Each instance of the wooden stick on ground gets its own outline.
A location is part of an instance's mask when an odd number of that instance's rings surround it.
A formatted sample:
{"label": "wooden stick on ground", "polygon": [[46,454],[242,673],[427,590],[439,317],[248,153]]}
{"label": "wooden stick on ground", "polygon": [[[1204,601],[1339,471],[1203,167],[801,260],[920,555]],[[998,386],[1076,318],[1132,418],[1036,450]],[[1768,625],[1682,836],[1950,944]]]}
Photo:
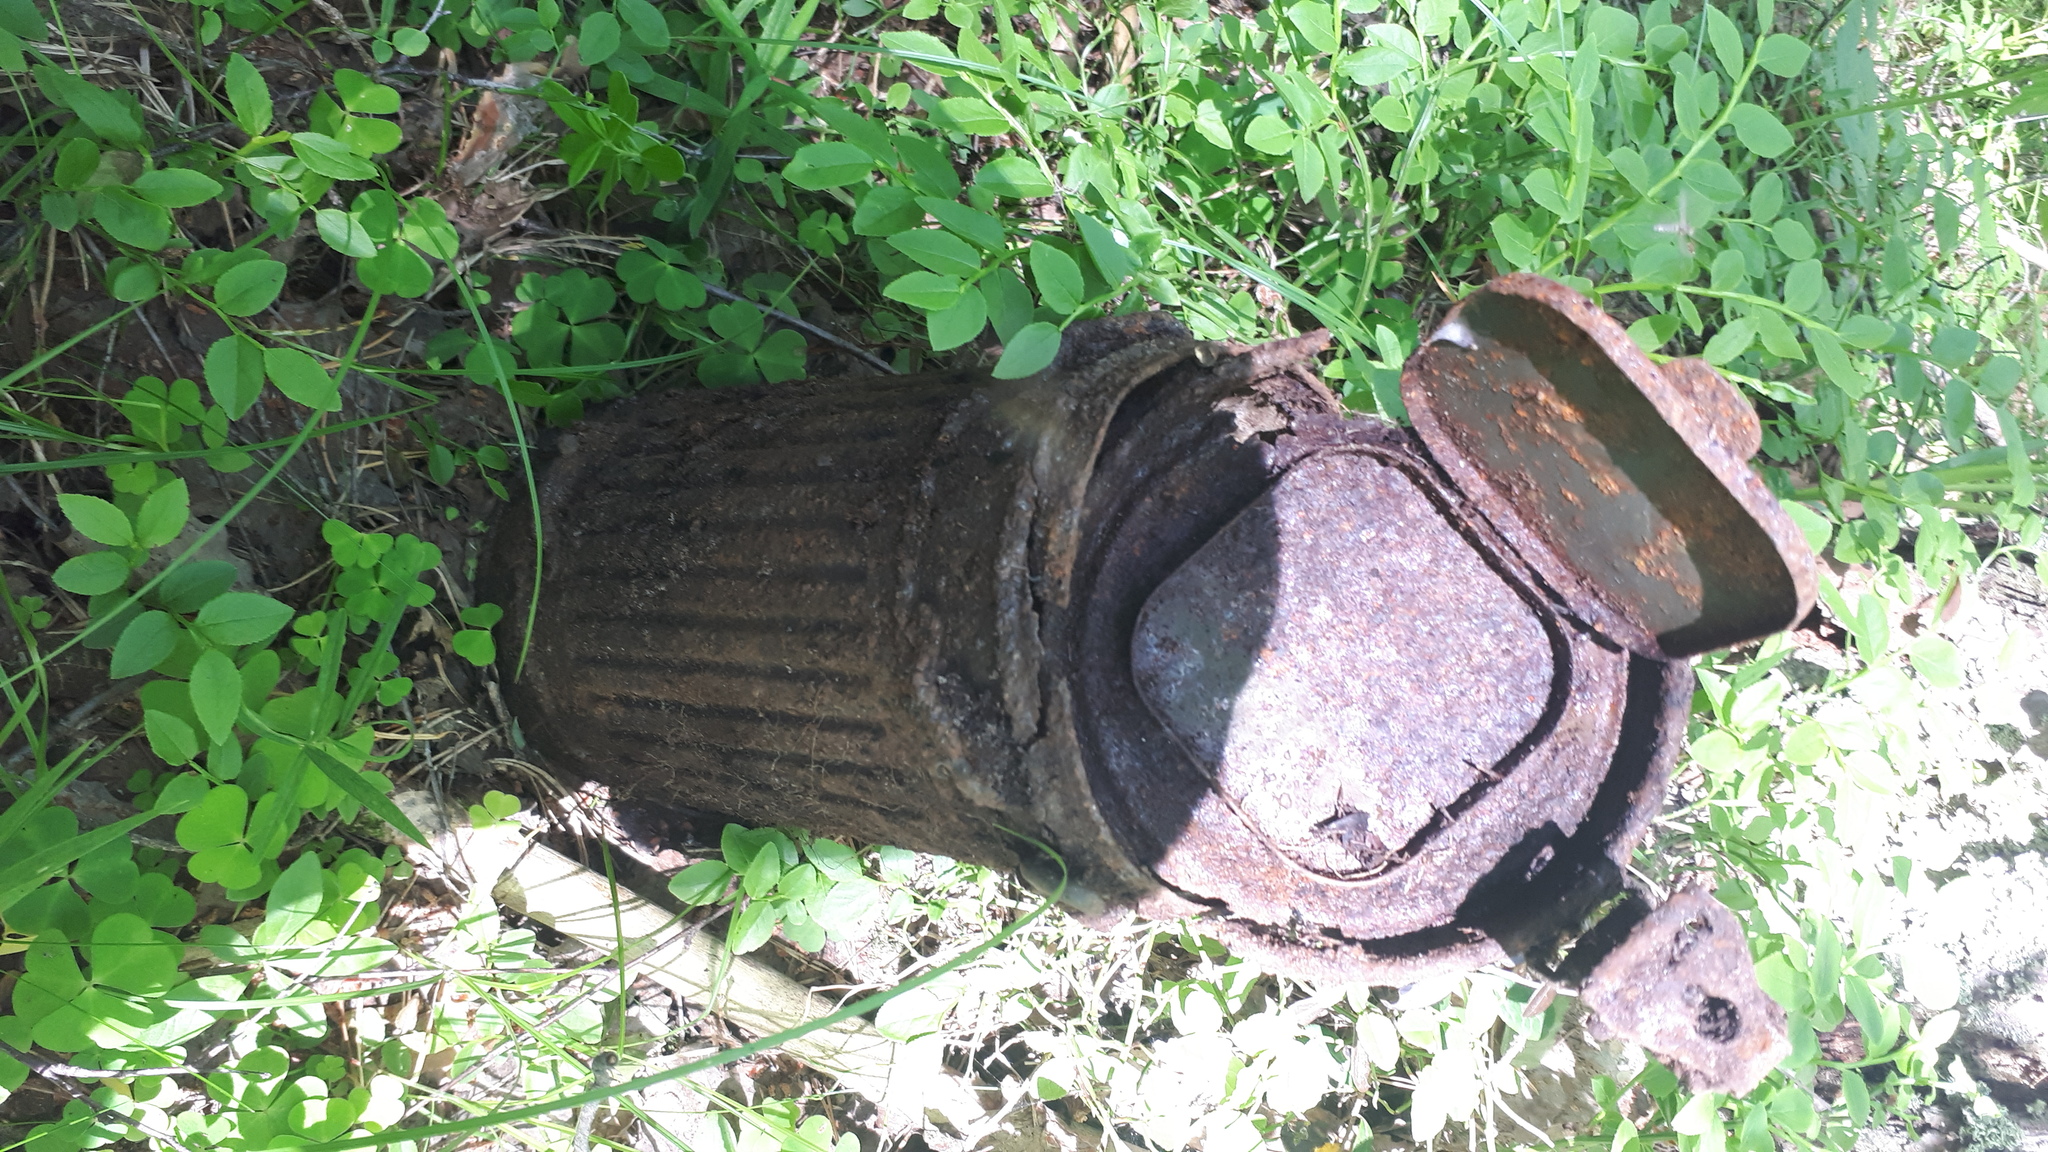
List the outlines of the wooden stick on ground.
{"label": "wooden stick on ground", "polygon": [[[409,792],[393,797],[414,823],[434,837],[433,849],[446,861],[460,861],[479,886],[488,885],[499,904],[543,923],[591,948],[616,954],[623,939],[629,971],[660,983],[688,1002],[709,1006],[727,1021],[758,1036],[778,1032],[832,1013],[840,1004],[810,990],[772,966],[748,956],[729,956],[722,938],[709,931],[685,932],[668,910],[621,886],[615,911],[607,878],[548,848],[528,842],[516,824],[474,830],[440,812],[427,792]],[[937,1044],[899,1042],[884,1036],[867,1020],[856,1018],[815,1031],[784,1046],[790,1055],[835,1077],[843,1086],[873,1101],[889,1127],[921,1125],[928,1108],[953,1120],[982,1117],[984,1110],[965,1081],[942,1066]]]}

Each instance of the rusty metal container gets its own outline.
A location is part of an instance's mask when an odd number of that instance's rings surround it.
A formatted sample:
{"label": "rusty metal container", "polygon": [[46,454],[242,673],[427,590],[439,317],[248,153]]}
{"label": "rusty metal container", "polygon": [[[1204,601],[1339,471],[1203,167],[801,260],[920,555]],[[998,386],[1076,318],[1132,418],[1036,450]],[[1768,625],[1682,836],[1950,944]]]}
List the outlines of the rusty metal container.
{"label": "rusty metal container", "polygon": [[[1553,282],[1522,274],[1497,280],[1459,304],[1406,367],[1401,385],[1414,429],[1347,415],[1314,373],[1320,335],[1251,348],[1203,344],[1155,314],[1074,326],[1055,365],[1022,382],[938,374],[649,396],[616,405],[581,423],[541,474],[546,554],[530,660],[509,694],[527,737],[563,767],[611,785],[628,802],[684,805],[1012,867],[1043,887],[1059,874],[1032,839],[1058,851],[1076,908],[1203,916],[1210,932],[1294,970],[1387,984],[1511,959],[1548,967],[1590,914],[1622,892],[1622,867],[1661,805],[1693,690],[1687,657],[1791,626],[1812,606],[1813,564],[1795,528],[1744,462],[1757,449],[1757,421],[1737,392],[1702,362],[1653,363],[1594,304]],[[1771,1007],[1727,948],[1645,944],[1640,935],[1566,960],[1566,976],[1587,979],[1601,959],[1696,955],[1719,967],[1673,976],[1679,1025],[1707,1049],[1673,1058],[1719,1087],[1769,1066]],[[497,534],[485,572],[512,625],[533,593],[530,530],[514,515]],[[1635,909],[1644,932],[1728,936],[1733,917]]]}

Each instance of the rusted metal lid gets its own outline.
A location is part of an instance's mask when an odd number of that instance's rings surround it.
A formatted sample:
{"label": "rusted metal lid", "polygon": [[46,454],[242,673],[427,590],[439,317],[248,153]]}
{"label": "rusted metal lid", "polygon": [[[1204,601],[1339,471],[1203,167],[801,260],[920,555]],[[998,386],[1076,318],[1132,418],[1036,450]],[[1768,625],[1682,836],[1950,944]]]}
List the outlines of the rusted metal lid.
{"label": "rusted metal lid", "polygon": [[1758,446],[1757,418],[1738,392],[1705,363],[1693,359],[1654,364],[1615,321],[1582,295],[1542,276],[1515,274],[1488,283],[1458,305],[1404,368],[1401,392],[1418,434],[1456,484],[1574,611],[1636,653],[1678,659],[1792,627],[1811,610],[1815,592],[1813,561],[1800,533],[1746,462]]}
{"label": "rusted metal lid", "polygon": [[1552,634],[1544,619],[1439,510],[1428,488],[1378,454],[1326,450],[1297,464],[1158,586],[1139,617],[1130,649],[1135,681],[1156,715],[1272,850],[1311,873],[1335,879],[1375,875],[1398,863],[1397,852],[1463,805],[1460,798],[1513,770],[1561,685]]}

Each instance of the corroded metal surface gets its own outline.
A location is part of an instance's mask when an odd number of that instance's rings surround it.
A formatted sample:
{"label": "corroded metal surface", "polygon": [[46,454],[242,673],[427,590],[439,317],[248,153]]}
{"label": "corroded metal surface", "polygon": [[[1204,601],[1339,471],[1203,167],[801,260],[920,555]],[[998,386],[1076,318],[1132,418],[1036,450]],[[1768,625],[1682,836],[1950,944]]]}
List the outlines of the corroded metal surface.
{"label": "corroded metal surface", "polygon": [[[1549,282],[1510,276],[1461,303],[1403,376],[1415,430],[1349,416],[1314,372],[1321,334],[1254,348],[1198,344],[1173,320],[1149,314],[1074,326],[1054,366],[1025,382],[945,374],[645,397],[594,415],[547,468],[541,494],[549,548],[532,660],[512,695],[528,735],[554,759],[646,803],[671,803],[1001,864],[1046,885],[1059,871],[1014,831],[1051,846],[1066,864],[1077,907],[1200,916],[1227,942],[1292,970],[1387,983],[1509,959],[1545,966],[1620,887],[1623,866],[1661,804],[1693,689],[1684,654],[1789,624],[1812,596],[1811,558],[1742,460],[1756,448],[1756,418],[1711,368],[1688,362],[1655,367],[1590,303]],[[486,573],[500,602],[524,604],[531,553],[516,517],[498,534]]]}
{"label": "corroded metal surface", "polygon": [[[1350,879],[1374,874],[1465,793],[1514,769],[1510,759],[1549,708],[1558,668],[1551,627],[1494,571],[1406,473],[1363,452],[1321,453],[1295,466],[1170,576],[1146,602],[1133,641],[1133,671],[1147,702],[1180,744],[1207,770],[1220,796],[1273,851],[1322,876]],[[1416,708],[1424,698],[1458,702],[1450,709]]]}
{"label": "corroded metal surface", "polygon": [[1733,388],[1700,361],[1654,365],[1616,322],[1576,292],[1541,277],[1517,273],[1492,282],[1456,307],[1404,370],[1402,392],[1417,429],[1450,475],[1552,587],[1601,630],[1641,654],[1679,658],[1788,628],[1810,611],[1815,591],[1811,558],[1796,528],[1745,462],[1758,446],[1756,418]]}
{"label": "corroded metal surface", "polygon": [[1681,891],[1649,914],[1592,972],[1581,991],[1597,1039],[1616,1034],[1656,1052],[1694,1091],[1748,1092],[1789,1053],[1785,1010],[1760,990],[1741,924],[1701,886]]}

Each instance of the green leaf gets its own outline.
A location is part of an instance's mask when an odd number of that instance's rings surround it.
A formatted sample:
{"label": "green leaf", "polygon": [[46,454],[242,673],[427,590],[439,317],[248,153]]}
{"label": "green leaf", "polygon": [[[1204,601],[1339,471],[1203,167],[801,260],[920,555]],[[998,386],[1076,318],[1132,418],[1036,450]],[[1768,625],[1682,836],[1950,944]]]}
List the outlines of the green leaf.
{"label": "green leaf", "polygon": [[190,169],[164,168],[143,173],[130,184],[130,188],[140,197],[163,208],[183,208],[205,203],[221,195],[223,189],[220,183],[202,173]]}
{"label": "green leaf", "polygon": [[750,351],[759,345],[764,329],[764,320],[758,309],[743,301],[730,301],[709,309],[706,319],[711,328],[722,338]]}
{"label": "green leaf", "polygon": [[266,132],[274,117],[273,101],[266,82],[256,67],[239,53],[231,53],[225,69],[225,86],[236,124],[250,137],[260,136]]}
{"label": "green leaf", "polygon": [[959,278],[925,271],[907,273],[882,288],[884,296],[926,311],[934,311],[949,307],[959,298],[963,285]]}
{"label": "green leaf", "polygon": [[1562,219],[1569,211],[1564,183],[1560,181],[1555,171],[1548,168],[1536,168],[1523,179],[1524,188],[1537,203]]}
{"label": "green leaf", "polygon": [[76,595],[93,596],[115,591],[125,584],[130,571],[129,563],[120,554],[110,551],[89,553],[67,560],[52,573],[52,580],[59,587]]}
{"label": "green leaf", "polygon": [[94,541],[111,546],[126,546],[134,543],[134,531],[129,517],[113,504],[101,498],[72,493],[58,495],[59,506],[76,531]]}
{"label": "green leaf", "polygon": [[621,26],[617,18],[610,12],[598,11],[586,17],[580,27],[577,45],[580,62],[586,68],[605,62],[619,49],[621,41]]}
{"label": "green leaf", "polygon": [[367,75],[353,69],[341,68],[333,72],[335,86],[344,107],[354,113],[369,115],[388,115],[400,112],[401,98],[396,89],[377,82]]}
{"label": "green leaf", "polygon": [[2007,464],[2012,480],[2011,504],[2016,509],[2030,509],[2036,500],[2037,490],[2028,451],[2028,442],[2010,408],[1999,408],[1998,415],[2000,430],[2007,442],[2006,449]]}
{"label": "green leaf", "polygon": [[1113,287],[1118,286],[1138,268],[1136,260],[1110,229],[1087,214],[1078,214],[1075,218],[1087,250],[1105,281]]}
{"label": "green leaf", "polygon": [[927,32],[910,30],[886,32],[881,35],[880,42],[884,49],[941,76],[958,75],[964,62],[939,38]]}
{"label": "green leaf", "polygon": [[649,52],[658,52],[666,49],[670,41],[670,33],[666,20],[660,10],[646,0],[615,0],[614,9],[627,31]]}
{"label": "green leaf", "polygon": [[1705,6],[1704,13],[1708,40],[1725,73],[1731,78],[1741,76],[1746,62],[1740,31],[1731,18],[1710,3]]}
{"label": "green leaf", "polygon": [[217,745],[231,738],[242,704],[242,685],[240,673],[232,659],[219,649],[209,648],[194,662],[188,685],[192,706],[211,743]]}
{"label": "green leaf", "polygon": [[341,406],[336,382],[311,355],[295,349],[273,347],[264,349],[265,371],[271,382],[286,396],[316,411],[339,411]]}
{"label": "green leaf", "polygon": [[171,616],[161,611],[148,611],[134,618],[123,630],[112,651],[109,672],[110,678],[119,679],[149,671],[175,652],[181,630]]}
{"label": "green leaf", "polygon": [[473,665],[481,667],[490,665],[496,661],[496,652],[492,635],[489,631],[478,629],[466,629],[455,632],[450,643],[456,655]]}
{"label": "green leaf", "polygon": [[1043,241],[1033,241],[1028,253],[1032,274],[1042,301],[1054,311],[1069,314],[1080,308],[1084,301],[1084,280],[1077,262],[1065,252]]}
{"label": "green leaf", "polygon": [[1929,683],[1940,689],[1951,690],[1962,687],[1965,682],[1961,654],[1952,642],[1938,635],[1930,634],[1921,637],[1909,647],[1908,652],[1914,667]]}
{"label": "green leaf", "polygon": [[65,189],[78,190],[113,182],[118,178],[111,173],[102,171],[102,150],[92,138],[82,135],[73,137],[60,151],[52,174],[58,186]]}
{"label": "green leaf", "polygon": [[290,607],[264,594],[244,592],[228,592],[208,602],[200,611],[194,621],[195,628],[212,643],[230,647],[267,643],[290,619],[293,613]]}
{"label": "green leaf", "polygon": [[962,1003],[969,994],[963,979],[957,976],[950,976],[937,983],[925,986],[894,998],[882,1006],[876,1017],[877,1030],[891,1039],[908,1042],[939,1031],[954,1008]]}
{"label": "green leaf", "polygon": [[459,619],[464,623],[473,627],[489,628],[494,626],[503,619],[504,611],[502,607],[491,603],[482,603],[463,610],[459,613]]}
{"label": "green leaf", "polygon": [[119,257],[108,262],[108,290],[110,295],[123,302],[134,303],[151,299],[161,291],[162,284],[159,267],[154,262],[132,260],[126,257]]}
{"label": "green leaf", "polygon": [[862,196],[849,225],[855,235],[871,237],[887,236],[921,224],[925,215],[920,201],[907,189],[892,185],[884,184],[869,187]]}
{"label": "green leaf", "polygon": [[1961,368],[1974,356],[1981,337],[1976,331],[1945,323],[1937,329],[1929,345],[1928,357],[1950,369]]}
{"label": "green leaf", "polygon": [[312,132],[298,132],[291,135],[293,150],[309,171],[338,180],[374,180],[379,172],[376,165],[357,155],[345,144],[331,136]]}
{"label": "green leaf", "polygon": [[772,936],[778,921],[772,902],[756,899],[750,901],[733,920],[727,941],[729,949],[735,954],[745,954],[757,948]]}
{"label": "green leaf", "polygon": [[1893,326],[1879,318],[1866,314],[1858,314],[1850,317],[1840,325],[1838,332],[1841,342],[1849,346],[1868,349],[1881,346],[1890,342],[1893,336]]}
{"label": "green leaf", "polygon": [[42,13],[32,0],[0,0],[0,28],[26,40],[42,40],[48,36],[49,27]]}
{"label": "green leaf", "polygon": [[318,853],[303,852],[289,867],[282,870],[266,899],[264,919],[251,941],[259,945],[273,946],[293,944],[318,915],[324,902],[324,877]]}
{"label": "green leaf", "polygon": [[1869,1086],[1860,1074],[1842,1077],[1842,1099],[1846,1104],[1851,1130],[1861,1130],[1866,1126],[1870,1118],[1871,1103]]}
{"label": "green leaf", "polygon": [[378,250],[376,243],[364,226],[359,215],[334,208],[322,208],[315,211],[316,229],[323,241],[343,255],[359,258],[374,256]]}
{"label": "green leaf", "polygon": [[144,710],[145,734],[152,751],[166,763],[175,766],[190,763],[201,750],[195,733],[183,719],[169,713],[155,710]]}
{"label": "green leaf", "polygon": [[1046,178],[1036,163],[1025,157],[1013,154],[996,157],[983,165],[974,177],[974,185],[1002,197],[1017,199],[1029,199],[1053,196],[1055,188]]}
{"label": "green leaf", "polygon": [[275,301],[282,289],[287,271],[286,264],[268,258],[242,262],[221,275],[214,288],[215,304],[227,315],[239,317],[251,316],[267,308]]}
{"label": "green leaf", "polygon": [[1837,337],[1832,332],[1810,326],[1807,331],[1808,341],[1814,351],[1815,361],[1830,381],[1854,398],[1861,398],[1869,389],[1869,382],[1852,364]]}
{"label": "green leaf", "polygon": [[141,151],[147,146],[139,102],[125,93],[117,94],[53,65],[39,64],[32,69],[37,84],[52,101],[73,111],[86,128],[105,141],[125,149]]}
{"label": "green leaf", "polygon": [[1747,280],[1747,261],[1741,252],[1734,249],[1726,249],[1715,257],[1710,269],[1710,287],[1717,291],[1734,291],[1740,289]]}
{"label": "green leaf", "polygon": [[208,390],[215,404],[224,409],[229,419],[238,419],[248,411],[260,394],[264,381],[264,358],[262,346],[245,336],[229,335],[216,340],[209,348],[204,361],[204,374]]}
{"label": "green leaf", "polygon": [[1798,75],[1806,66],[1811,50],[1805,42],[1785,33],[1776,33],[1764,38],[1758,53],[1759,67],[1779,77],[1789,78]]}
{"label": "green leaf", "polygon": [[855,850],[836,841],[822,838],[814,838],[805,845],[804,854],[819,871],[834,881],[860,880],[864,875],[859,855]]}
{"label": "green leaf", "polygon": [[176,539],[189,518],[189,492],[184,479],[173,479],[150,494],[135,516],[135,542],[146,547],[160,547]]}
{"label": "green leaf", "polygon": [[1672,1119],[1673,1130],[1681,1134],[1696,1136],[1706,1131],[1709,1126],[1719,1126],[1717,1111],[1720,1100],[1719,1092],[1706,1091],[1694,1094]]}
{"label": "green leaf", "polygon": [[165,933],[154,931],[139,915],[118,911],[95,926],[89,951],[93,983],[141,995],[160,994],[183,980],[178,967],[185,951],[182,943]]}
{"label": "green leaf", "polygon": [[383,788],[388,789],[391,782],[375,773],[361,771],[343,763],[322,744],[315,742],[301,745],[307,755],[335,785],[369,811],[417,843],[428,844],[429,839],[373,781],[381,782]]}
{"label": "green leaf", "polygon": [[1794,261],[1804,261],[1812,258],[1818,253],[1818,247],[1810,226],[1795,217],[1788,216],[1779,219],[1772,225],[1771,235],[1779,250]]}
{"label": "green leaf", "polygon": [[1626,59],[1634,53],[1640,27],[1637,16],[1623,10],[1603,5],[1591,10],[1588,16],[1587,38],[1598,46],[1600,53]]}
{"label": "green leaf", "polygon": [[1826,288],[1824,270],[1819,259],[1805,259],[1797,262],[1787,271],[1783,289],[1783,299],[1787,307],[1798,314],[1807,312],[1819,302]]}
{"label": "green leaf", "polygon": [[1060,350],[1061,340],[1060,330],[1050,323],[1039,321],[1025,326],[1006,345],[1002,355],[992,370],[992,375],[999,379],[1015,379],[1033,375],[1051,364]]}
{"label": "green leaf", "polygon": [[938,274],[965,277],[979,273],[982,260],[978,251],[949,231],[939,228],[921,228],[895,234],[887,238],[887,243],[925,268]]}
{"label": "green leaf", "polygon": [[1268,155],[1287,155],[1293,150],[1296,133],[1280,116],[1269,113],[1263,113],[1254,117],[1245,129],[1244,138],[1246,145]]}
{"label": "green leaf", "polygon": [[1730,120],[1741,143],[1752,152],[1767,158],[1778,157],[1791,148],[1794,142],[1793,137],[1776,115],[1761,106],[1751,103],[1739,103],[1731,112]]}
{"label": "green leaf", "polygon": [[862,180],[876,165],[868,154],[856,145],[839,141],[808,144],[799,149],[783,171],[783,178],[796,187],[808,190],[819,190],[847,185]]}
{"label": "green leaf", "polygon": [[1658,314],[1641,318],[1630,325],[1626,333],[1644,352],[1650,352],[1662,347],[1675,335],[1680,325],[1679,317],[1668,314]]}
{"label": "green leaf", "polygon": [[423,197],[408,201],[406,219],[400,235],[403,239],[426,255],[446,261],[454,259],[460,250],[460,236],[447,217],[445,209],[435,200]]}
{"label": "green leaf", "polygon": [[742,879],[744,892],[757,899],[765,896],[773,890],[783,874],[782,860],[778,851],[759,851],[750,859]]}
{"label": "green leaf", "polygon": [[26,858],[12,858],[0,872],[0,910],[8,909],[81,856],[95,853],[126,836],[130,831],[155,817],[156,812],[144,812],[96,829],[64,837],[29,853]]}
{"label": "green leaf", "polygon": [[1693,257],[1675,243],[1666,241],[1646,248],[1636,254],[1631,263],[1631,275],[1635,280],[1648,284],[1680,284],[1690,281],[1696,272]]}
{"label": "green leaf", "polygon": [[1299,198],[1305,204],[1315,201],[1325,186],[1327,173],[1323,148],[1307,134],[1303,134],[1296,141],[1291,151],[1291,159],[1296,178]]}
{"label": "green leaf", "polygon": [[802,379],[807,369],[808,347],[802,335],[793,329],[783,328],[769,334],[754,355],[755,364],[767,381],[773,383]]}
{"label": "green leaf", "polygon": [[1413,130],[1416,124],[1415,110],[1405,97],[1388,94],[1373,101],[1368,111],[1370,118],[1392,132],[1405,134]]}
{"label": "green leaf", "polygon": [[421,256],[405,243],[394,241],[385,246],[370,258],[358,261],[356,268],[357,277],[372,291],[404,298],[414,298],[426,294],[433,286],[434,276],[431,268]]}
{"label": "green leaf", "polygon": [[1646,193],[1653,182],[1646,163],[1635,149],[1623,146],[1610,151],[1608,155],[1609,161],[1637,193]]}
{"label": "green leaf", "polygon": [[1725,165],[1718,161],[1697,156],[1685,166],[1680,179],[1690,188],[1719,205],[1732,204],[1742,199],[1748,191]]}
{"label": "green leaf", "polygon": [[1033,319],[1034,308],[1032,295],[1016,272],[1007,266],[993,271],[980,282],[979,289],[985,299],[989,320],[999,341],[1006,342]]}
{"label": "green leaf", "polygon": [[154,252],[168,244],[171,234],[171,220],[166,210],[133,195],[125,189],[105,188],[94,197],[92,217],[113,239],[140,249]]}
{"label": "green leaf", "polygon": [[1772,354],[1795,362],[1805,360],[1805,353],[1782,314],[1773,309],[1759,308],[1750,317],[1755,321],[1762,344]]}
{"label": "green leaf", "polygon": [[1776,218],[1784,203],[1784,181],[1777,172],[1767,172],[1752,183],[1749,195],[1749,205],[1752,221],[1758,224],[1768,224]]}
{"label": "green leaf", "polygon": [[[1494,217],[1490,225],[1490,230],[1502,253],[1510,264],[1519,269],[1532,266],[1536,258],[1535,248],[1536,240],[1519,218],[1504,212]],[[1641,257],[1633,277],[1638,280],[1644,279],[1640,269]]]}
{"label": "green leaf", "polygon": [[1754,322],[1747,317],[1737,317],[1723,325],[1713,338],[1709,340],[1702,353],[1702,357],[1709,363],[1718,366],[1724,365],[1747,350],[1755,340],[1756,328]]}
{"label": "green leaf", "polygon": [[1004,113],[985,100],[975,96],[945,98],[938,103],[941,113],[954,124],[967,133],[982,136],[999,136],[1012,131],[1012,125]]}
{"label": "green leaf", "polygon": [[197,851],[188,861],[187,868],[194,878],[206,882],[214,882],[230,890],[250,887],[260,881],[262,873],[261,866],[249,849],[238,842]]}
{"label": "green leaf", "polygon": [[962,293],[953,305],[941,310],[929,313],[927,319],[929,339],[935,351],[944,351],[964,344],[979,336],[987,324],[987,307],[985,298],[980,291],[970,290]]}

